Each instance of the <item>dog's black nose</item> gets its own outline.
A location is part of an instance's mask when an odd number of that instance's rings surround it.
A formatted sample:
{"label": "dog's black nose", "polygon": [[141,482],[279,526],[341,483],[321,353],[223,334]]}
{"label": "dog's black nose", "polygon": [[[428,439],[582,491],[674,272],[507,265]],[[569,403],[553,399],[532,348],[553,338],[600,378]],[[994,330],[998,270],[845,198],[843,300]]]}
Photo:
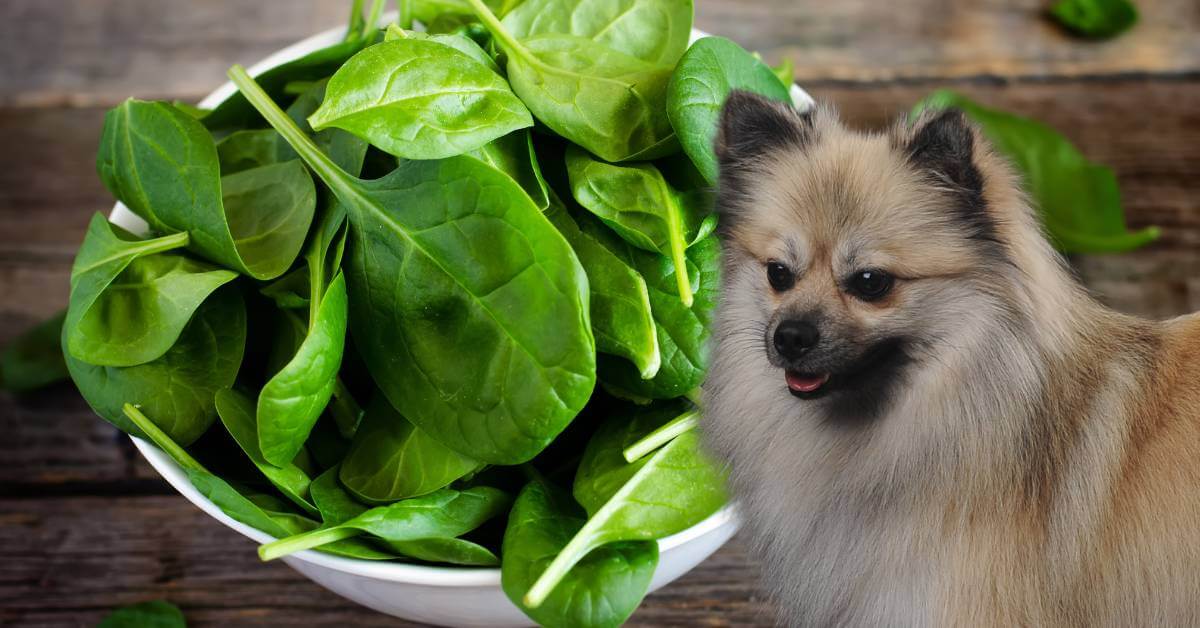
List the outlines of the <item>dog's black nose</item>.
{"label": "dog's black nose", "polygon": [[779,324],[774,333],[773,343],[780,356],[786,359],[797,359],[816,345],[819,339],[819,332],[813,324],[798,320],[786,320]]}

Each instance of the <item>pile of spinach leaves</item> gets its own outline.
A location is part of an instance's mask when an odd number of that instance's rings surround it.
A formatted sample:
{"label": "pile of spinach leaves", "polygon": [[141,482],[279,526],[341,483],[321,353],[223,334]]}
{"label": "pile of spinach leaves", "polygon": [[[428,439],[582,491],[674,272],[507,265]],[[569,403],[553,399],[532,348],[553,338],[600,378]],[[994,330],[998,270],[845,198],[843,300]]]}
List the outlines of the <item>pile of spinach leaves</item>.
{"label": "pile of spinach leaves", "polygon": [[[134,234],[96,214],[74,264],[68,312],[35,334],[61,343],[63,364],[50,359],[13,386],[32,388],[66,370],[96,413],[127,433],[152,441],[180,465],[197,488],[231,517],[278,539],[259,548],[264,561],[311,549],[357,559],[500,567],[505,592],[532,618],[545,625],[612,626],[624,623],[645,596],[658,561],[657,540],[697,524],[724,505],[723,476],[700,451],[691,396],[702,381],[719,268],[712,190],[712,139],[720,106],[734,87],[786,100],[789,88],[756,56],[721,38],[690,46],[692,0],[408,0],[395,24],[379,24],[383,2],[355,2],[345,40],[253,77],[237,65],[229,73],[239,91],[211,110],[130,99],[107,114],[97,164],[104,185],[148,226]],[[36,341],[21,350],[37,362]]]}

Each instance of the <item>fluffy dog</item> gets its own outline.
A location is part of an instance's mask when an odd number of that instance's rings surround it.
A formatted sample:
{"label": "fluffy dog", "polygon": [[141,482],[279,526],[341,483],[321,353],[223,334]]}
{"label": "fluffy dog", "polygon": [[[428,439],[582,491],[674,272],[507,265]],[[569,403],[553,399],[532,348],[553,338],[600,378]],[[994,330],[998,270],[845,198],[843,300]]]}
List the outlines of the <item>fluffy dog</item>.
{"label": "fluffy dog", "polygon": [[1195,316],[1154,323],[1113,312],[1090,298],[1049,244],[1015,174],[964,116],[955,110],[936,111],[877,135],[850,131],[826,107],[804,112],[737,91],[724,106],[717,142],[724,275],[705,396],[704,430],[712,452],[728,464],[747,528],[765,560],[764,580],[780,607],[784,624],[810,626],[1200,626],[1200,320]]}

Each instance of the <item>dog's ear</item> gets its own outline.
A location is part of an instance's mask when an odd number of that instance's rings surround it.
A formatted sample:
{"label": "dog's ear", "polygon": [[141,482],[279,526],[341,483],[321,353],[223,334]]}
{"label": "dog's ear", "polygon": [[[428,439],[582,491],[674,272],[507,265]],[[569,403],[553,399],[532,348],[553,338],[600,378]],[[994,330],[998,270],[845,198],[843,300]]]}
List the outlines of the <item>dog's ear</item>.
{"label": "dog's ear", "polygon": [[715,151],[722,171],[748,163],[775,149],[788,146],[802,147],[808,142],[813,128],[811,109],[804,113],[799,112],[789,104],[776,101],[747,91],[732,90],[722,107],[715,143]]}
{"label": "dog's ear", "polygon": [[974,127],[962,111],[954,108],[924,112],[908,130],[902,149],[913,166],[930,176],[935,183],[956,196],[959,201],[956,205],[961,217],[971,229],[972,235],[990,237],[992,224],[986,210],[983,192],[984,180],[976,161],[980,140]]}

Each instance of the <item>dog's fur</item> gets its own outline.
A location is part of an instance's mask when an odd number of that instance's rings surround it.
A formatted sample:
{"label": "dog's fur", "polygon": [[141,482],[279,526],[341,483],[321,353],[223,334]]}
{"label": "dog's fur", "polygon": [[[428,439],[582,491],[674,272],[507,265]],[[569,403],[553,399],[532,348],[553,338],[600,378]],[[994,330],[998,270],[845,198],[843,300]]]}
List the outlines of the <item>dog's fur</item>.
{"label": "dog's fur", "polygon": [[[1049,244],[1013,172],[959,112],[935,112],[877,135],[848,131],[828,107],[805,113],[736,91],[723,110],[717,142],[724,280],[705,395],[704,429],[711,452],[728,464],[745,523],[766,563],[764,578],[789,626],[1200,626],[1200,317],[1151,322],[1116,313],[1090,299]],[[831,392],[814,400],[790,395],[771,335],[779,320],[797,317],[817,319],[822,339],[811,360],[833,375]],[[887,270],[899,279],[884,299],[865,303],[843,290],[842,278],[863,267]],[[768,285],[766,262],[783,262],[798,276],[794,288],[778,293]]]}

